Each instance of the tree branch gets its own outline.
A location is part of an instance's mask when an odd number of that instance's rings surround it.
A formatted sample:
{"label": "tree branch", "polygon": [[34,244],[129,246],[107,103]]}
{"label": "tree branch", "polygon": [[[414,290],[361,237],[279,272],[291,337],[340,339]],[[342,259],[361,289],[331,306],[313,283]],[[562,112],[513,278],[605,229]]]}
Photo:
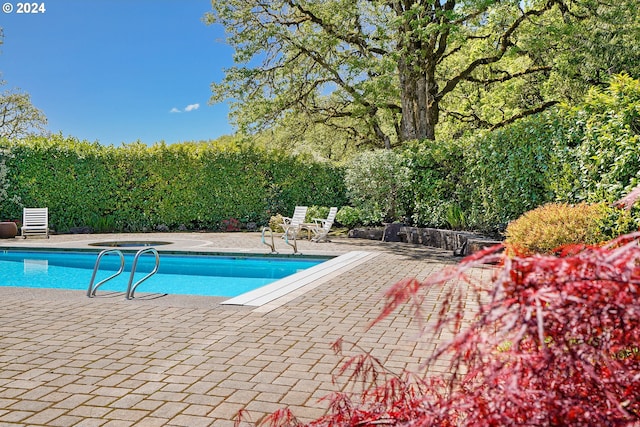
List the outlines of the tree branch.
{"label": "tree branch", "polygon": [[501,83],[517,78],[536,73],[549,71],[552,70],[552,66],[542,66],[538,67],[529,68],[523,71],[516,73],[512,73],[503,70],[493,71],[502,74],[502,76],[493,78],[482,79],[476,78],[472,76],[467,77],[465,80],[470,82],[484,84]]}
{"label": "tree branch", "polygon": [[492,131],[505,126],[512,123],[521,118],[522,118],[539,113],[559,103],[559,101],[553,100],[544,103],[535,108],[525,110],[520,113],[493,125],[488,129]]}
{"label": "tree branch", "polygon": [[[360,33],[355,34],[351,32],[345,32],[345,29],[340,29],[331,24],[326,22],[311,11],[305,8],[300,4],[292,0],[288,0],[288,4],[309,18],[313,22],[320,26],[322,29],[335,38],[344,42],[358,47],[361,53],[366,54],[387,55],[389,52],[381,48],[370,46],[363,37],[359,37]],[[362,28],[359,25],[358,28]]]}
{"label": "tree branch", "polygon": [[486,65],[497,62],[503,57],[509,47],[513,45],[511,37],[523,22],[533,16],[539,16],[548,10],[553,6],[553,1],[549,1],[543,8],[525,12],[514,21],[499,38],[499,47],[498,52],[494,55],[479,58],[473,61],[463,70],[456,76],[449,80],[438,94],[438,99],[442,99],[447,94],[454,90],[460,82],[466,80],[470,77],[472,72],[482,65]]}

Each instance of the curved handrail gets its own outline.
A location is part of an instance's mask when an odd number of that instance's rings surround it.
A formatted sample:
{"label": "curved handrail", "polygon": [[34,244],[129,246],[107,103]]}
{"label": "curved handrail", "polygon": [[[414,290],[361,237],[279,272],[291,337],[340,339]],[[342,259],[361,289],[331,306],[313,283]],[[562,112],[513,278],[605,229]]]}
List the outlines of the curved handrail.
{"label": "curved handrail", "polygon": [[292,245],[289,241],[289,237],[288,234],[290,233],[285,232],[283,236],[286,244],[292,247],[294,252],[294,255],[299,254],[297,247],[297,233],[294,233],[293,236],[293,243]]}
{"label": "curved handrail", "polygon": [[[274,240],[272,228],[266,226],[262,228],[262,231],[261,242],[271,248],[271,254],[276,253]],[[269,231],[271,239],[271,244],[267,243],[265,239],[265,235],[266,231]]]}
{"label": "curved handrail", "polygon": [[[124,271],[125,261],[123,253],[118,249],[105,249],[98,254],[91,279],[88,287],[87,296],[90,298],[94,296],[98,287],[109,280],[119,275]],[[98,283],[94,285],[95,278],[98,270],[101,258],[105,255],[109,254],[114,253],[120,256],[120,267],[118,271],[114,274],[104,279]]]}
{"label": "curved handrail", "polygon": [[[159,267],[159,253],[154,247],[150,247],[139,250],[135,255],[131,271],[130,277],[127,288],[126,299],[131,299],[134,297],[134,293],[137,287],[143,282],[149,278],[156,273]],[[138,259],[142,253],[150,252],[154,254],[156,260],[154,269],[149,273],[141,279],[132,285],[134,278],[136,268]]]}

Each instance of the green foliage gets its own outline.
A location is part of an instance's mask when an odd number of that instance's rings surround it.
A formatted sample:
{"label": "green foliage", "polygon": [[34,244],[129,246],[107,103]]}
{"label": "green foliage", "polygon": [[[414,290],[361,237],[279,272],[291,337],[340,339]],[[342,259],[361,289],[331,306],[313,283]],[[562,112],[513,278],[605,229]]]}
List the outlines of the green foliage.
{"label": "green foliage", "polygon": [[[625,75],[613,77],[609,89],[593,89],[581,106],[560,108],[519,120],[499,130],[463,136],[457,139],[409,142],[401,150],[384,150],[361,153],[343,167],[316,159],[308,154],[291,155],[288,150],[269,150],[238,138],[215,142],[146,146],[142,142],[112,148],[59,135],[0,141],[0,218],[20,219],[22,206],[49,206],[51,227],[62,233],[72,227],[88,226],[97,231],[147,231],[159,229],[217,230],[228,227],[232,217],[241,225],[252,222],[263,226],[275,214],[290,215],[296,205],[311,206],[310,217],[326,217],[325,211],[313,213],[314,207],[351,205],[340,210],[335,221],[349,227],[410,219],[415,225],[503,232],[506,224],[538,206],[553,201],[572,203],[614,201],[640,183],[640,82]],[[639,209],[634,209],[635,220],[617,214],[608,216],[601,226],[609,234],[637,223]]]}
{"label": "green foliage", "polygon": [[409,168],[407,167],[401,154],[390,150],[379,150],[377,151],[365,152],[353,158],[346,169],[345,180],[348,195],[352,205],[361,211],[361,219],[365,225],[386,222],[392,222],[403,218],[408,213],[406,209],[406,200],[411,185]]}
{"label": "green foliage", "polygon": [[640,45],[636,42],[640,37],[640,11],[635,0],[620,0],[613,3],[599,2],[592,2],[591,6],[596,18],[578,20],[571,22],[566,28],[556,27],[554,32],[561,32],[563,45],[569,47],[558,52],[547,53],[554,56],[557,73],[550,81],[550,88],[561,95],[567,100],[580,101],[590,86],[606,87],[612,75],[626,72],[635,78],[640,78]]}
{"label": "green foliage", "polygon": [[570,203],[612,201],[624,195],[640,181],[640,81],[621,75],[613,78],[609,90],[593,89],[583,104],[573,109],[560,108],[522,119],[498,130],[468,135],[455,140],[423,141],[407,144],[403,154],[406,164],[411,169],[411,196],[405,199],[413,222],[420,226],[464,228],[488,232],[503,231],[508,222],[537,207],[551,201],[565,201]]}
{"label": "green foliage", "polygon": [[562,163],[557,153],[566,147],[566,137],[563,122],[554,111],[525,118],[496,131],[479,133],[454,140],[422,141],[408,144],[403,154],[407,165],[411,171],[411,195],[405,199],[413,222],[419,226],[490,231],[503,230],[507,223],[539,205],[555,199],[555,184],[562,169]]}
{"label": "green foliage", "polygon": [[463,178],[464,193],[459,196],[469,211],[471,225],[479,229],[503,228],[511,220],[536,207],[555,199],[553,185],[561,169],[557,161],[556,150],[565,145],[562,124],[555,114],[549,113],[522,119],[507,127],[467,139],[465,149],[465,172]]}
{"label": "green foliage", "polygon": [[262,195],[269,215],[279,213],[289,216],[297,205],[303,205],[307,206],[318,205],[340,206],[346,203],[346,194],[343,169],[327,162],[317,162],[305,155],[291,156],[281,151],[272,151],[265,154],[263,159],[256,169],[255,173],[262,175],[262,180],[267,183]]}
{"label": "green foliage", "polygon": [[609,238],[614,238],[621,235],[630,233],[638,230],[638,224],[630,211],[608,205],[605,205],[604,212],[599,224],[601,231]]}
{"label": "green foliage", "polygon": [[[116,186],[115,169],[104,162],[105,157],[110,156],[112,152],[110,148],[58,136],[48,137],[33,137],[20,142],[6,142],[13,156],[6,161],[9,171],[10,191],[14,197],[19,197],[25,207],[48,207],[50,214],[50,227],[57,231],[67,231],[71,227],[88,225],[85,218],[108,216],[112,211]],[[22,206],[14,204],[0,207],[3,216],[10,218],[22,218]]]}
{"label": "green foliage", "polygon": [[[544,110],[562,100],[582,95],[587,81],[610,72],[609,64],[616,73],[628,66],[637,69],[637,48],[631,48],[638,36],[637,6],[630,0],[612,2],[552,1],[504,2],[493,0],[454,2],[427,1],[385,2],[330,0],[319,2],[275,0],[258,4],[240,0],[228,0],[223,2],[212,2],[212,11],[205,16],[206,23],[223,25],[228,33],[227,42],[235,49],[234,66],[224,70],[225,77],[212,85],[213,101],[232,100],[232,115],[242,131],[248,134],[276,125],[288,130],[287,124],[319,134],[333,132],[344,143],[390,148],[413,139],[434,139],[438,123],[454,121],[468,128],[492,128]],[[308,142],[319,141],[315,135]],[[607,49],[597,49],[603,43]]]}
{"label": "green foliage", "polygon": [[356,208],[349,206],[344,206],[339,209],[336,215],[336,222],[348,228],[353,228],[358,225],[362,224],[362,214],[360,210]]}
{"label": "green foliage", "polygon": [[621,197],[640,182],[640,81],[625,75],[619,75],[613,77],[608,88],[604,90],[593,88],[580,106],[566,111],[567,119],[574,123],[571,131],[577,143],[565,153],[565,172],[562,185],[558,190],[558,197],[566,200],[577,201],[581,200],[594,201],[604,200],[613,201]]}
{"label": "green foliage", "polygon": [[281,150],[285,152],[310,156],[316,159],[328,160],[334,162],[340,162],[345,161],[366,147],[374,146],[373,141],[358,137],[346,129],[339,127],[332,128],[325,123],[314,123],[307,115],[291,113],[282,118],[276,126],[255,134],[246,135],[245,139],[252,141],[257,145],[263,146],[269,150]]}
{"label": "green foliage", "polygon": [[284,232],[282,225],[284,222],[283,215],[279,214],[270,217],[268,224],[268,225],[271,229],[274,232]]}
{"label": "green foliage", "polygon": [[[21,201],[18,195],[13,194],[12,196],[9,195],[11,187],[11,183],[8,177],[9,170],[5,161],[13,156],[8,148],[2,148],[3,144],[0,142],[0,206],[14,205],[17,206],[22,207]],[[4,218],[0,218],[1,221]]]}
{"label": "green foliage", "polygon": [[467,219],[465,213],[459,205],[454,203],[449,203],[451,204],[447,204],[446,213],[446,217],[447,223],[451,229],[456,230],[462,230],[466,229],[467,225]]}
{"label": "green foliage", "polygon": [[330,208],[325,206],[310,206],[307,211],[306,218],[306,222],[311,222],[315,219],[325,219],[328,215]]}
{"label": "green foliage", "polygon": [[506,243],[513,252],[523,255],[541,253],[550,254],[562,246],[574,244],[596,245],[633,230],[635,226],[628,212],[620,209],[609,207],[606,203],[592,204],[582,203],[575,205],[556,203],[549,203],[528,212],[508,225],[506,232]]}
{"label": "green foliage", "polygon": [[[0,138],[23,138],[29,135],[43,133],[47,122],[46,116],[31,103],[30,94],[16,90],[5,90],[0,95]],[[5,81],[0,81],[0,86],[4,85]]]}
{"label": "green foliage", "polygon": [[[236,228],[249,222],[266,225],[275,207],[281,212],[291,212],[297,204],[310,204],[339,206],[346,201],[342,170],[331,164],[314,162],[305,157],[294,157],[237,144],[191,143],[168,145],[163,143],[150,146],[139,143],[110,147],[55,135],[49,138],[40,137],[5,143],[12,156],[6,159],[5,186],[27,206],[49,206],[51,227],[58,232],[68,231],[72,227],[88,226],[97,231],[119,231],[136,232],[160,229],[214,230]],[[21,218],[21,206],[5,203],[0,206],[0,217]]]}
{"label": "green foliage", "polygon": [[407,198],[407,209],[414,223],[419,226],[432,227],[443,227],[452,226],[449,222],[449,211],[454,205],[459,207],[462,201],[458,195],[462,191],[459,187],[464,173],[463,146],[456,141],[425,141],[409,143],[403,154],[407,166],[410,170],[411,196]]}

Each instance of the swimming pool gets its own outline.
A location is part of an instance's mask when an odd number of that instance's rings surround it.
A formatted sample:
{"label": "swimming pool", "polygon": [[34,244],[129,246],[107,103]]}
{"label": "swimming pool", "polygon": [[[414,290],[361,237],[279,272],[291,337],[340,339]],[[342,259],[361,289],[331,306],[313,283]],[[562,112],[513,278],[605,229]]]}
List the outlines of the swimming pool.
{"label": "swimming pool", "polygon": [[[137,287],[136,293],[152,293],[232,297],[240,295],[322,263],[330,258],[298,258],[171,254],[161,253],[159,271]],[[98,252],[36,251],[6,250],[0,252],[0,286],[87,290]],[[98,290],[98,294],[105,291],[126,292],[134,254],[125,253],[125,272],[102,285]],[[99,271],[95,279],[96,283],[117,271],[120,265],[120,257],[106,254],[101,261]],[[142,255],[139,259],[134,280],[139,280],[154,268],[155,260],[154,256]]]}

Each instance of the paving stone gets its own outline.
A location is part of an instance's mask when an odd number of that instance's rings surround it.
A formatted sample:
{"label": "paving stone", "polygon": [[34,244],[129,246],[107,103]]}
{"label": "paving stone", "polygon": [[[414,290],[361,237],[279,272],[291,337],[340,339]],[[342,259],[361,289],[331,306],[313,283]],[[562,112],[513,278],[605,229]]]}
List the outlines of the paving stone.
{"label": "paving stone", "polygon": [[29,425],[47,425],[51,421],[59,417],[67,411],[63,409],[50,408],[46,408],[37,412],[32,416],[21,421]]}
{"label": "paving stone", "polygon": [[171,418],[175,416],[184,410],[188,405],[188,404],[180,402],[166,402],[162,405],[151,414],[152,416],[164,418]]}
{"label": "paving stone", "polygon": [[140,420],[145,417],[148,413],[147,411],[131,409],[123,409],[117,408],[105,415],[106,418],[118,420],[135,422]]}
{"label": "paving stone", "polygon": [[26,411],[19,411],[8,411],[4,414],[0,416],[0,422],[7,422],[7,423],[23,421],[29,417],[34,415],[34,412]]}
{"label": "paving stone", "polygon": [[182,426],[186,427],[201,426],[214,426],[214,421],[210,417],[204,416],[197,416],[185,414],[180,414],[169,421],[168,425],[173,426]]}

